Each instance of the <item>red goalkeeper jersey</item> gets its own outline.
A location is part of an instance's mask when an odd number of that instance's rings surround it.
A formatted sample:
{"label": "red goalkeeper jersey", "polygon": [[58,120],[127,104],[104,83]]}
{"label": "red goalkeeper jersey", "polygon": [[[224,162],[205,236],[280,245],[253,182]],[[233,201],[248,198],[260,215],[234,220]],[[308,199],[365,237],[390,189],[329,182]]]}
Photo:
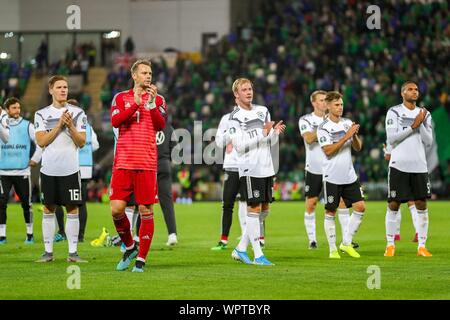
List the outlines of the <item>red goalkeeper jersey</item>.
{"label": "red goalkeeper jersey", "polygon": [[144,107],[149,98],[149,93],[143,94],[141,105],[137,105],[134,100],[134,92],[131,88],[130,90],[117,93],[112,102],[111,111],[111,120],[112,126],[119,129],[114,161],[114,169],[145,170],[157,171],[157,161],[158,157],[157,153],[156,136],[156,132],[162,130],[165,125],[166,106],[164,98],[158,94],[155,99],[156,108],[149,110]]}

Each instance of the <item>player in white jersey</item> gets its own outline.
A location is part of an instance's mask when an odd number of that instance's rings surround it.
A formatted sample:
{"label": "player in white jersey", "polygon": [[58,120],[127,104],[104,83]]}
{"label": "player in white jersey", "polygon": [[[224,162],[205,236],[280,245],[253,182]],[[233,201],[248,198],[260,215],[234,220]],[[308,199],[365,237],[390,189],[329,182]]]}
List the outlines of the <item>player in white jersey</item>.
{"label": "player in white jersey", "polygon": [[[215,138],[216,145],[221,148],[225,148],[225,153],[223,165],[224,173],[223,198],[222,213],[222,227],[220,240],[217,245],[210,249],[216,251],[226,249],[228,244],[228,238],[232,223],[233,207],[240,188],[239,171],[239,163],[238,154],[236,150],[232,145],[230,136],[228,132],[229,128],[229,120],[233,113],[237,111],[239,107],[235,107],[233,112],[225,114],[221,119],[218,128]],[[238,213],[241,229],[241,233],[243,236],[245,225],[245,217],[247,213],[247,205],[245,201],[239,200]]]}
{"label": "player in white jersey", "polygon": [[352,246],[352,238],[359,228],[365,209],[365,205],[362,190],[357,176],[353,166],[351,151],[352,146],[355,151],[360,151],[362,147],[362,143],[357,134],[360,126],[354,123],[350,120],[342,117],[344,106],[342,96],[339,92],[333,91],[327,93],[325,100],[329,111],[329,117],[318,127],[317,134],[319,143],[326,156],[323,165],[323,176],[325,207],[325,231],[330,249],[330,258],[340,258],[336,245],[336,237],[335,216],[341,197],[348,208],[350,206],[354,209],[347,227],[343,232],[343,241],[338,248],[355,258],[361,257]]}
{"label": "player in white jersey", "polygon": [[388,110],[386,118],[386,129],[387,141],[393,147],[389,164],[388,183],[388,206],[386,216],[386,233],[387,245],[384,255],[390,257],[395,256],[395,247],[394,240],[396,228],[397,214],[401,203],[414,200],[417,211],[418,250],[417,255],[431,258],[432,254],[426,249],[426,242],[428,230],[428,212],[426,199],[431,197],[430,182],[429,183],[425,148],[431,145],[433,141],[431,114],[424,108],[417,107],[416,103],[419,96],[418,85],[411,81],[406,81],[401,88],[401,93],[403,100],[402,104],[392,107]]}
{"label": "player in white jersey", "polygon": [[[0,141],[4,142],[2,143],[7,143],[9,138],[9,131],[8,116],[1,106],[0,107]],[[1,154],[0,156],[1,158]]]}
{"label": "player in white jersey", "polygon": [[55,210],[57,205],[65,205],[67,213],[66,232],[68,241],[69,253],[67,260],[71,262],[86,262],[77,254],[77,248],[79,229],[78,206],[82,204],[81,181],[79,169],[79,148],[84,146],[86,139],[86,130],[87,118],[83,110],[67,103],[68,87],[67,79],[62,76],[52,76],[49,81],[49,92],[52,96],[52,104],[37,111],[34,120],[37,144],[43,148],[41,172],[41,190],[43,197],[44,210],[42,225],[45,252],[37,262],[48,262],[53,261],[53,237],[55,233]]}
{"label": "player in white jersey", "polygon": [[267,216],[269,212],[269,204],[272,200],[272,194],[273,178],[275,174],[271,151],[271,145],[278,142],[278,135],[285,131],[285,126],[281,121],[275,125],[271,120],[270,113],[266,107],[252,104],[253,96],[253,86],[250,80],[243,78],[239,78],[233,84],[232,88],[238,108],[230,117],[228,132],[231,138],[231,143],[239,155],[240,196],[248,203],[245,230],[237,247],[233,250],[232,257],[247,264],[252,263],[246,252],[249,242],[253,245],[254,257],[253,264],[263,265],[274,265],[264,256],[259,242],[260,234],[260,224]]}

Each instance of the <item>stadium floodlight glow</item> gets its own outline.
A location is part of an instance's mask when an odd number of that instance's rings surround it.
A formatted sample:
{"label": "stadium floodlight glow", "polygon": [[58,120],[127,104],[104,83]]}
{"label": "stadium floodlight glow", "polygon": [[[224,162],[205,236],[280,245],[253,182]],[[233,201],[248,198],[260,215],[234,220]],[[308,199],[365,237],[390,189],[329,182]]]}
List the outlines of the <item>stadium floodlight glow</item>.
{"label": "stadium floodlight glow", "polygon": [[104,33],[103,36],[106,39],[112,39],[120,37],[120,31],[112,31],[108,33]]}
{"label": "stadium floodlight glow", "polygon": [[12,32],[7,32],[4,34],[4,38],[12,38],[14,35],[14,33]]}
{"label": "stadium floodlight glow", "polygon": [[7,59],[11,56],[9,54],[5,52],[1,52],[0,55],[0,59]]}

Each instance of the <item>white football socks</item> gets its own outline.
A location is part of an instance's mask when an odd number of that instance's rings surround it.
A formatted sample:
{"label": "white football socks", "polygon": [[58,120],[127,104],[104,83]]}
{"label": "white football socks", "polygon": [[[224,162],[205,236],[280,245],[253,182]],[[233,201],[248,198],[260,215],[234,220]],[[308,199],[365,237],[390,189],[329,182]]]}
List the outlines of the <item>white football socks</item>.
{"label": "white football socks", "polygon": [[387,209],[385,221],[386,229],[386,236],[387,244],[388,246],[393,245],[395,245],[394,238],[395,240],[395,235],[397,224],[397,218],[396,216],[398,211],[393,211],[388,207]]}
{"label": "white football socks", "polygon": [[304,212],[304,222],[308,238],[310,244],[312,241],[317,242],[316,237],[316,224],[315,213],[314,211],[311,213]]}
{"label": "white football socks", "polygon": [[426,210],[417,210],[417,221],[418,241],[418,247],[425,247],[427,238],[429,221],[428,216],[428,209],[424,209]]}
{"label": "white football socks", "polygon": [[45,250],[45,251],[49,253],[53,253],[53,239],[55,232],[56,227],[55,224],[55,213],[49,213],[47,214],[43,214],[42,223],[42,231]]}
{"label": "white football socks", "polygon": [[358,212],[354,210],[352,214],[348,223],[348,227],[346,232],[343,237],[343,244],[346,245],[351,245],[353,237],[357,232],[361,224],[364,213],[362,212]]}
{"label": "white football socks", "polygon": [[68,247],[69,253],[76,253],[77,251],[77,247],[79,231],[79,218],[78,213],[74,214],[67,214],[66,224],[65,229],[68,242]]}
{"label": "white football socks", "polygon": [[329,244],[330,252],[336,251],[337,250],[336,243],[336,233],[335,216],[329,215],[330,214],[325,214],[325,219],[324,223],[325,233]]}

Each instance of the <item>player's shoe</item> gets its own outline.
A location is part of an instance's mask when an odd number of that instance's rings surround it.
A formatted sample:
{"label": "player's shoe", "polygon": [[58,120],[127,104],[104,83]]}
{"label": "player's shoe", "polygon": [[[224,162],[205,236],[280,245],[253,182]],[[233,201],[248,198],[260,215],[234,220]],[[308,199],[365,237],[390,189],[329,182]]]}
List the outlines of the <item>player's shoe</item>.
{"label": "player's shoe", "polygon": [[314,250],[318,248],[317,243],[316,241],[311,241],[309,244],[309,248],[310,250]]}
{"label": "player's shoe", "polygon": [[132,249],[128,250],[125,251],[122,258],[118,264],[117,263],[116,270],[119,271],[123,271],[127,269],[132,260],[136,258],[138,254],[138,248],[136,244],[134,244],[134,246]]}
{"label": "player's shoe", "polygon": [[165,244],[168,246],[173,246],[177,244],[178,243],[177,239],[177,235],[174,233],[170,233],[172,234],[169,234],[167,243]]}
{"label": "player's shoe", "polygon": [[417,254],[419,256],[428,257],[432,257],[432,254],[424,247],[419,247]]}
{"label": "player's shoe", "polygon": [[354,249],[355,249],[359,248],[359,244],[355,242],[352,242],[352,245]]}
{"label": "player's shoe", "polygon": [[234,249],[231,255],[234,260],[240,261],[244,263],[245,264],[253,264],[253,263],[248,256],[246,252],[239,251],[236,249]]}
{"label": "player's shoe", "polygon": [[412,241],[413,242],[418,242],[418,233],[416,232],[414,237]]}
{"label": "player's shoe", "polygon": [[67,240],[66,235],[64,234],[62,234],[58,232],[58,233],[55,234],[54,238],[54,242],[58,242]]}
{"label": "player's shoe", "polygon": [[395,246],[393,245],[388,245],[385,250],[384,256],[387,257],[393,257],[395,254]]}
{"label": "player's shoe", "polygon": [[351,244],[349,245],[343,245],[343,243],[341,243],[339,247],[340,250],[350,255],[351,257],[356,258],[360,258],[360,257],[359,253],[355,250]]}
{"label": "player's shoe", "polygon": [[0,237],[0,245],[5,245],[7,242],[6,237]]}
{"label": "player's shoe", "polygon": [[79,256],[77,252],[73,253],[69,253],[68,257],[67,258],[67,262],[82,263],[87,263],[88,261],[83,259]]}
{"label": "player's shoe", "polygon": [[254,263],[256,265],[272,266],[275,264],[271,263],[264,255],[258,258],[255,258]]}
{"label": "player's shoe", "polygon": [[336,250],[334,250],[330,252],[329,257],[331,259],[339,259],[341,258],[338,251]]}
{"label": "player's shoe", "polygon": [[27,245],[31,245],[35,243],[34,240],[34,238],[32,234],[27,234],[27,236],[24,242]]}
{"label": "player's shoe", "polygon": [[134,267],[133,266],[132,272],[134,272],[143,273],[144,272],[145,262],[138,260],[137,260]]}
{"label": "player's shoe", "polygon": [[400,238],[400,234],[396,234],[394,237],[394,241],[400,241],[401,237]]}
{"label": "player's shoe", "polygon": [[54,261],[53,253],[45,252],[44,253],[38,260],[34,261],[40,263],[50,262]]}
{"label": "player's shoe", "polygon": [[227,249],[227,243],[225,243],[221,241],[220,242],[219,240],[218,245],[217,245],[211,248],[211,250],[216,251],[224,250]]}

